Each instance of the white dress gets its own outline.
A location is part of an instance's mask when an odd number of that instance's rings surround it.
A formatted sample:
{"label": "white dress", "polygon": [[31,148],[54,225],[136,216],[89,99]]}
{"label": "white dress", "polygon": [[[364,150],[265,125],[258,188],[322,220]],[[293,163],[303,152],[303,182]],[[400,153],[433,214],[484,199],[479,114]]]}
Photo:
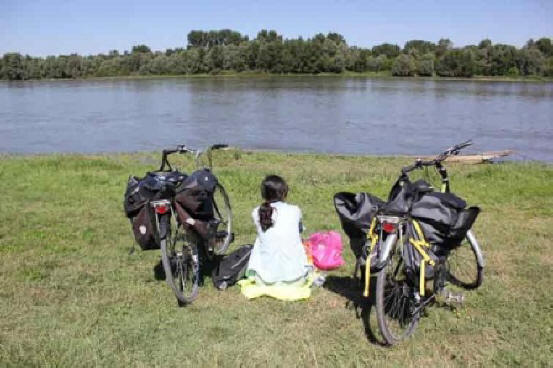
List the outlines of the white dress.
{"label": "white dress", "polygon": [[310,268],[301,239],[299,229],[301,218],[301,210],[297,206],[281,202],[270,203],[274,209],[272,214],[273,226],[263,232],[259,222],[259,207],[255,208],[252,213],[253,220],[257,231],[257,237],[250,256],[247,274],[251,274],[250,270],[265,283],[286,282],[298,281],[305,276]]}

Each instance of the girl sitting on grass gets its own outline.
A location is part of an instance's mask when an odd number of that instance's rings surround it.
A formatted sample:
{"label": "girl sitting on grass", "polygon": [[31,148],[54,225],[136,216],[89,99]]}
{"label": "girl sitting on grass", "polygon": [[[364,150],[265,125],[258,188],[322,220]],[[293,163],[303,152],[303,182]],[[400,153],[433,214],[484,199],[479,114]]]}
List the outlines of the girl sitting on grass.
{"label": "girl sitting on grass", "polygon": [[[249,278],[250,282],[265,288],[252,290],[248,294],[242,286],[242,291],[248,298],[263,295],[268,295],[289,300],[302,299],[309,296],[309,286],[300,294],[295,291],[291,292],[281,287],[286,286],[303,287],[310,268],[300,235],[302,230],[301,217],[301,210],[296,206],[285,202],[288,191],[288,186],[282,178],[276,175],[269,175],[261,182],[261,192],[264,202],[253,210],[252,215],[257,232],[257,237],[251,253],[246,274]],[[275,295],[271,295],[270,286],[280,286]]]}

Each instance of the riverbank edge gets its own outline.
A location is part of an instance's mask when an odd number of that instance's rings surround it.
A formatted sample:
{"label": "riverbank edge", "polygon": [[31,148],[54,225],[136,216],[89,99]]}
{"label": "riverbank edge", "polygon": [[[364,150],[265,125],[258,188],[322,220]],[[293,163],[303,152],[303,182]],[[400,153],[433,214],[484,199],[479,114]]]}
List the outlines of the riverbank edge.
{"label": "riverbank edge", "polygon": [[[318,152],[304,151],[268,149],[244,148],[234,146],[230,146],[223,151],[230,151],[236,154],[244,154],[248,155],[261,154],[265,154],[279,156],[296,156],[308,158],[342,158],[378,160],[413,160],[422,157],[428,157],[433,155],[421,154],[385,154],[381,155],[373,154],[340,153],[332,152]],[[20,158],[24,159],[65,157],[70,158],[80,157],[85,158],[107,158],[119,156],[132,156],[139,155],[154,156],[159,155],[160,150],[115,151],[111,152],[60,152],[38,153],[6,152],[0,152],[0,161]],[[519,164],[536,164],[548,168],[553,168],[553,162],[533,159],[521,159],[507,156],[480,163],[463,163],[455,162],[449,164],[462,165],[473,165],[500,164],[505,162]],[[479,153],[468,151],[464,153],[471,156]]]}
{"label": "riverbank edge", "polygon": [[283,73],[279,74],[275,73],[259,72],[240,72],[224,71],[216,74],[204,73],[197,74],[139,75],[74,78],[65,78],[31,79],[20,81],[0,80],[0,82],[8,83],[19,82],[38,82],[45,81],[49,82],[58,81],[98,81],[141,80],[170,79],[175,79],[240,78],[278,78],[301,77],[322,77],[345,78],[360,78],[390,80],[454,81],[502,82],[518,82],[553,83],[553,78],[548,77],[532,76],[508,77],[510,76],[489,76],[457,77],[422,76],[404,77],[392,76],[391,72],[358,72],[326,73],[311,74],[307,73]]}

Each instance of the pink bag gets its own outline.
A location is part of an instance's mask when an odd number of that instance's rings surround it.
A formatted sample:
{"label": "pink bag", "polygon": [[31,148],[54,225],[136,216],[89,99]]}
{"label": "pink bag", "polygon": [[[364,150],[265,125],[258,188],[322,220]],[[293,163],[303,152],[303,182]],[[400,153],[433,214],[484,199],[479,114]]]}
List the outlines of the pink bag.
{"label": "pink bag", "polygon": [[344,261],[342,257],[342,251],[343,247],[341,237],[339,233],[335,231],[329,231],[327,232],[319,232],[311,235],[308,240],[308,244],[313,260],[314,265],[319,269],[324,270],[331,270],[339,267],[343,265]]}

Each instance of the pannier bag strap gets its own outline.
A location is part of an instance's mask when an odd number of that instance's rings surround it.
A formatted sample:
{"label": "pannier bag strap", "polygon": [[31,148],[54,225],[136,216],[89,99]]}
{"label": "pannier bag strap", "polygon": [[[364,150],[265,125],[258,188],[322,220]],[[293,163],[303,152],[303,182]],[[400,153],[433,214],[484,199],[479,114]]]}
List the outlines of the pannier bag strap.
{"label": "pannier bag strap", "polygon": [[430,248],[430,245],[425,239],[419,224],[416,220],[412,220],[417,236],[418,240],[413,238],[409,239],[410,242],[421,255],[423,259],[421,260],[420,265],[419,288],[419,292],[420,296],[425,296],[425,265],[427,262],[434,267],[435,262],[428,254],[423,248]]}
{"label": "pannier bag strap", "polygon": [[371,258],[374,257],[373,250],[378,240],[378,235],[375,231],[376,223],[376,215],[372,220],[369,231],[368,236],[370,243],[369,256],[365,264],[365,282],[363,296],[368,297],[369,296],[370,282],[370,277],[371,271],[370,273]]}

